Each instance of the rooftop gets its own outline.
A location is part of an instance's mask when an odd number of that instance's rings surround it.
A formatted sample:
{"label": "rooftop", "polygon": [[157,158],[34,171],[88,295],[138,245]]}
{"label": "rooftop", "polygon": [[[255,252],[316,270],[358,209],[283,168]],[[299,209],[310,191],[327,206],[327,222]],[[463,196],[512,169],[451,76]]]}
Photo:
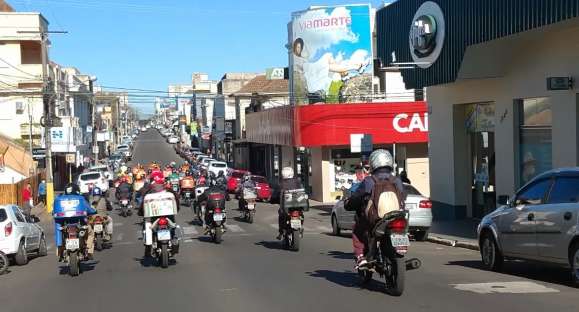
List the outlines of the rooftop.
{"label": "rooftop", "polygon": [[265,75],[260,75],[251,80],[238,91],[232,95],[250,95],[255,93],[260,94],[287,94],[289,89],[289,81],[284,79],[272,80],[268,80]]}

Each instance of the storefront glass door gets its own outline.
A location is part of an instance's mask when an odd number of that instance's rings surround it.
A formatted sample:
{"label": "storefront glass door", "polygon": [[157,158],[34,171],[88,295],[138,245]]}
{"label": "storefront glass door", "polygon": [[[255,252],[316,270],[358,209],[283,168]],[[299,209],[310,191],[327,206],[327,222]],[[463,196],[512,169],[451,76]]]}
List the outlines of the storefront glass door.
{"label": "storefront glass door", "polygon": [[466,110],[466,126],[470,148],[470,158],[472,178],[472,214],[474,218],[481,218],[486,214],[494,209],[496,204],[495,177],[494,125],[495,111],[494,103],[482,103],[480,104],[469,104]]}

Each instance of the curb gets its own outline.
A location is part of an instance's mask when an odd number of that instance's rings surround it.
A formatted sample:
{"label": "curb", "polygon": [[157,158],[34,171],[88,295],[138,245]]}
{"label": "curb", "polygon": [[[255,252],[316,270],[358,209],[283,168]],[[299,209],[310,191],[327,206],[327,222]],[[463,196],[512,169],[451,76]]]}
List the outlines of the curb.
{"label": "curb", "polygon": [[429,242],[448,246],[460,248],[471,249],[469,250],[479,251],[480,249],[478,245],[478,244],[471,242],[455,240],[447,239],[434,236],[429,236],[427,240]]}

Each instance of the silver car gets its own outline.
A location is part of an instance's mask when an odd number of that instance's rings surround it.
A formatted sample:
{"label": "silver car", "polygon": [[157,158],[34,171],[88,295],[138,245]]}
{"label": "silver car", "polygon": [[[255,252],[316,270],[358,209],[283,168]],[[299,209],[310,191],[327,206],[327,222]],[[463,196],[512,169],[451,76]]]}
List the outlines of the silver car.
{"label": "silver car", "polygon": [[[405,208],[409,213],[409,233],[418,241],[423,241],[427,239],[432,222],[432,205],[431,201],[412,186],[408,184],[404,184],[404,188],[407,195],[405,203]],[[340,199],[333,207],[331,215],[332,235],[340,235],[342,230],[352,230],[355,222],[355,211],[348,211],[344,209],[344,199]]]}
{"label": "silver car", "polygon": [[523,259],[559,265],[571,268],[574,285],[579,287],[579,168],[563,168],[549,171],[538,176],[524,186],[512,197],[503,195],[498,197],[498,202],[501,206],[483,218],[477,229],[483,265],[491,270],[500,271],[505,258]]}

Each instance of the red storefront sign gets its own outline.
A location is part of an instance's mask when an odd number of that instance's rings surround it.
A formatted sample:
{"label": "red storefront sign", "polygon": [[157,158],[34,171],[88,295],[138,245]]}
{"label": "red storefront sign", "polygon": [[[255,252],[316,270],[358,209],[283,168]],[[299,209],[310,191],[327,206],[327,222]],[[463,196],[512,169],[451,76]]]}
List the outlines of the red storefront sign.
{"label": "red storefront sign", "polygon": [[414,143],[428,143],[428,115],[426,102],[399,102],[397,103],[369,103],[347,104],[325,104],[302,106],[288,106],[250,114],[246,115],[247,141],[266,144],[288,145],[309,147],[324,146],[350,145],[350,134],[372,134],[373,144]]}

